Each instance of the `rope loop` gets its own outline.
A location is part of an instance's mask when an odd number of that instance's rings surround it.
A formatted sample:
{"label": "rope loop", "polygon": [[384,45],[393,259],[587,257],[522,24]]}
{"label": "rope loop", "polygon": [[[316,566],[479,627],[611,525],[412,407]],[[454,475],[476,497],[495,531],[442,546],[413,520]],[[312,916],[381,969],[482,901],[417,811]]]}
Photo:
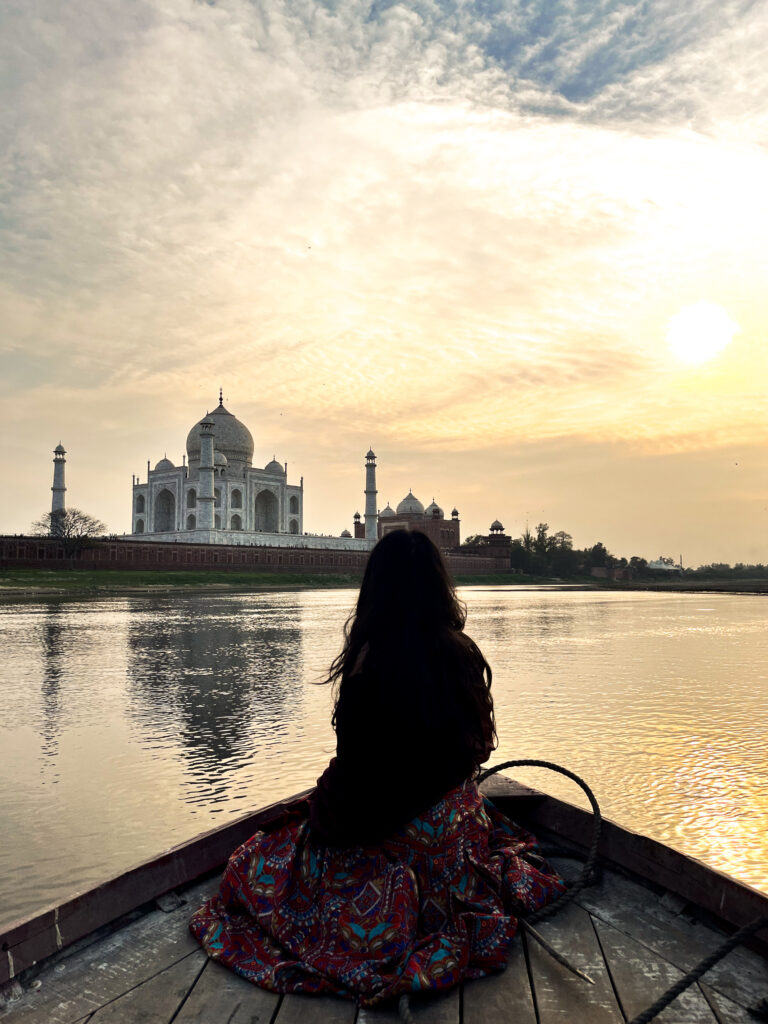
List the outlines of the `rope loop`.
{"label": "rope loop", "polygon": [[[586,794],[593,812],[593,831],[588,855],[580,876],[573,885],[557,898],[545,906],[524,917],[520,915],[522,925],[538,941],[564,966],[589,982],[593,980],[573,967],[562,954],[556,951],[533,929],[529,927],[530,923],[548,916],[575,899],[578,894],[591,883],[602,827],[602,815],[597,801],[590,787],[575,773],[551,762],[537,759],[519,759],[501,763],[481,772],[477,779],[478,784],[496,773],[510,768],[523,767],[539,767],[556,772],[574,781]],[[659,999],[632,1020],[628,1024],[649,1024],[672,1002],[736,947],[764,928],[768,927],[768,916],[755,919],[742,927],[668,989]],[[400,998],[398,1006],[399,1014],[404,1024],[414,1024],[408,994],[404,993]],[[762,1005],[755,1015],[760,1020],[760,1013],[764,1012]]]}
{"label": "rope loop", "polygon": [[481,772],[477,779],[478,785],[498,772],[515,767],[540,767],[556,772],[572,780],[583,790],[590,804],[593,814],[593,822],[592,837],[587,859],[581,872],[574,884],[548,904],[525,917],[527,921],[532,922],[544,919],[574,900],[592,881],[602,827],[602,814],[596,798],[588,784],[575,773],[552,762],[536,759],[518,759],[501,763]]}

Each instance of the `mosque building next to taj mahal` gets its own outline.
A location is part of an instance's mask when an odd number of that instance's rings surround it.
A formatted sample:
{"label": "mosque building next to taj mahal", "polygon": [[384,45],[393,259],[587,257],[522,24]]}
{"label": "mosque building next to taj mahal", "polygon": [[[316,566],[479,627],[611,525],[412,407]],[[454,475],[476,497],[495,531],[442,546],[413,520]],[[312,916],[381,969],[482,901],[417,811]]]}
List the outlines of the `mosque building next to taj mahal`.
{"label": "mosque building next to taj mahal", "polygon": [[304,532],[304,493],[303,476],[298,484],[288,483],[286,466],[273,459],[263,469],[252,466],[254,443],[250,430],[224,407],[222,393],[217,407],[191,428],[186,440],[186,453],[179,467],[165,456],[151,469],[148,461],[146,482],[133,478],[131,537],[159,541],[180,541],[211,544],[256,544],[274,547],[306,547],[351,550],[369,550],[383,533],[394,528],[421,529],[446,551],[460,545],[460,524],[456,508],[448,520],[434,500],[426,509],[410,492],[394,510],[377,508],[376,457],[370,449],[365,458],[366,475],[364,524],[356,512],[354,519],[354,536],[346,529],[338,538]]}

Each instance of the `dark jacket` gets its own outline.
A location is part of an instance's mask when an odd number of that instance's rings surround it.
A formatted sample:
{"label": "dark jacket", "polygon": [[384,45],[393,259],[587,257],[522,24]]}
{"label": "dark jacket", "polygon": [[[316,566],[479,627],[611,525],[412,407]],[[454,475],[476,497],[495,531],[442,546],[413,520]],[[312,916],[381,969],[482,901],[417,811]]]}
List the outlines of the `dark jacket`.
{"label": "dark jacket", "polygon": [[[444,669],[431,672],[428,685],[422,685],[413,678],[393,682],[364,667],[342,683],[335,715],[337,753],[319,780],[311,799],[311,834],[317,842],[335,846],[370,844],[383,840],[416,815],[435,804],[444,794],[474,774],[479,764],[489,756],[493,743],[493,723],[481,721],[477,706],[455,697],[454,680],[439,678]],[[484,685],[480,668],[478,685]]]}

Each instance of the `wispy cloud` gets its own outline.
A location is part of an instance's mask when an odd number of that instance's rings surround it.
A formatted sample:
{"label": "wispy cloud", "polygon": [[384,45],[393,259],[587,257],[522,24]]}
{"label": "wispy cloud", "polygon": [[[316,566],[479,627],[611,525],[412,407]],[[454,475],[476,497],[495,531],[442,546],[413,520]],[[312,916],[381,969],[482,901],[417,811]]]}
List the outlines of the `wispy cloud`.
{"label": "wispy cloud", "polygon": [[[768,73],[763,66],[768,20],[764,5],[732,2],[685,8],[666,0],[646,3],[378,2],[140,0],[134,4],[43,1],[4,7],[0,38],[6,67],[0,116],[0,263],[4,400],[30,451],[44,451],[70,425],[76,444],[98,445],[84,424],[107,415],[115,481],[137,467],[133,450],[156,444],[158,409],[180,440],[221,381],[252,426],[292,447],[298,461],[335,458],[341,435],[357,429],[407,456],[412,450],[486,452],[489,468],[499,449],[524,439],[616,439],[661,450],[766,440],[756,379],[765,373]],[[680,373],[664,348],[664,324],[681,306],[704,298],[724,304],[743,330],[717,363],[717,372]],[[46,494],[35,467],[24,494]],[[119,496],[101,516],[119,518]]]}

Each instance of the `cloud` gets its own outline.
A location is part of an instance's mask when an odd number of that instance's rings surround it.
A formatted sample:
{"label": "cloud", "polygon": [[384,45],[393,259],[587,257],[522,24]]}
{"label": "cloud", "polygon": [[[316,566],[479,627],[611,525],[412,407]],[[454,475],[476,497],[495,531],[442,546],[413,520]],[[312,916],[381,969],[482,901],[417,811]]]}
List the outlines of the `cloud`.
{"label": "cloud", "polygon": [[[29,450],[46,451],[71,424],[77,443],[105,444],[133,469],[156,436],[157,452],[183,435],[223,383],[242,418],[301,457],[336,458],[342,436],[380,437],[393,453],[486,451],[489,464],[518,439],[626,440],[646,452],[764,438],[759,377],[765,372],[766,74],[762,58],[768,26],[761,5],[645,3],[399,3],[140,0],[134,4],[43,1],[5,8],[0,36],[6,68],[0,119],[0,299],[5,330],[0,346],[4,398]],[[723,305],[743,329],[717,363],[717,372],[680,376],[663,347],[666,322],[680,307],[705,299]],[[86,425],[109,423],[97,441]]]}

